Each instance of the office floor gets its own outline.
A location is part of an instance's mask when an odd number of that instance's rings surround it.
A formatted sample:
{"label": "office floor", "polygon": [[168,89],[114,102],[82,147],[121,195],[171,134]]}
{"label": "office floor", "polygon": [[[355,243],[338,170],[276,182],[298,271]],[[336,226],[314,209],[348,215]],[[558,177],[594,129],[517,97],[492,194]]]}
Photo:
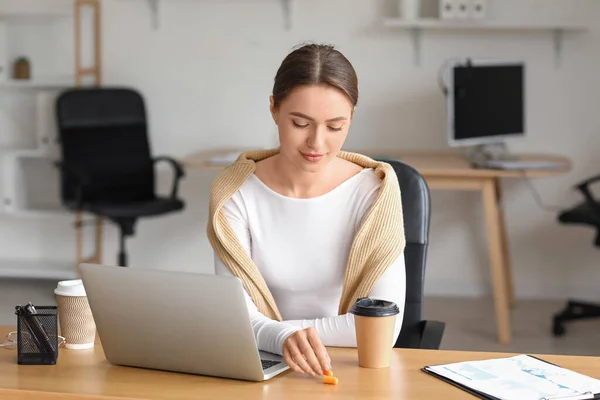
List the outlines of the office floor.
{"label": "office floor", "polygon": [[482,351],[493,351],[523,353],[580,355],[600,356],[600,318],[572,323],[566,325],[566,334],[559,338],[552,337],[551,331],[553,314],[564,307],[565,301],[529,300],[518,300],[512,316],[513,341],[507,345],[502,345],[497,342],[492,298],[477,299],[469,298],[425,298],[423,314],[424,319],[444,320],[447,324],[442,346],[443,349]]}
{"label": "office floor", "polygon": [[[550,332],[552,315],[565,304],[561,301],[544,301],[520,300],[513,312],[513,341],[508,345],[501,345],[496,341],[493,303],[491,298],[478,299],[470,298],[449,298],[427,297],[424,306],[424,318],[445,321],[447,325],[442,347],[444,349],[482,351],[498,351],[522,353],[588,355],[600,356],[600,319],[579,322],[567,325],[567,334],[561,338],[554,338]],[[29,301],[39,305],[55,305],[53,292],[56,282],[44,281],[1,279],[0,284],[0,325],[15,325],[14,307],[18,304],[24,304]]]}

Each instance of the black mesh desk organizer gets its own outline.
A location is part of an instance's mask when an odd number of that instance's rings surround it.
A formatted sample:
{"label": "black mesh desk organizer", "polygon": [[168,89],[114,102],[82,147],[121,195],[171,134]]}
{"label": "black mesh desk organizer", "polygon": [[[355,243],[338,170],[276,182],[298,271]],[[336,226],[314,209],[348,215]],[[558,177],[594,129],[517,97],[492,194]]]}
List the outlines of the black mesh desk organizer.
{"label": "black mesh desk organizer", "polygon": [[30,313],[27,307],[16,306],[17,324],[17,354],[18,364],[31,365],[52,365],[56,364],[58,353],[58,329],[57,306],[40,306],[34,308],[35,313]]}

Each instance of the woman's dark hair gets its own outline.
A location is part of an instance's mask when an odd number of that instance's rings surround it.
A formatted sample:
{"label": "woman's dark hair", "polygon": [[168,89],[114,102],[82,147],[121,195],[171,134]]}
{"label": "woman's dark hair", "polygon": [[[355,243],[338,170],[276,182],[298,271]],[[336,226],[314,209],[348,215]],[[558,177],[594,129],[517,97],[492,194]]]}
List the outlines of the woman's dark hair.
{"label": "woman's dark hair", "polygon": [[273,89],[274,105],[276,109],[293,89],[301,85],[327,84],[340,90],[348,96],[354,107],[358,101],[358,80],[354,68],[345,56],[331,45],[315,44],[307,44],[296,49],[286,56],[278,70],[276,75]]}

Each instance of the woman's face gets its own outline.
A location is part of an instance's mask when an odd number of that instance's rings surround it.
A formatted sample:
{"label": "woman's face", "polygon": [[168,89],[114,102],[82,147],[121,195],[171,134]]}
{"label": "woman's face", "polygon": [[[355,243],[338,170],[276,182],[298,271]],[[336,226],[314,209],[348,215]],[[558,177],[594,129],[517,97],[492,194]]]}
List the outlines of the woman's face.
{"label": "woman's face", "polygon": [[354,107],[349,98],[342,91],[327,85],[297,86],[280,104],[276,110],[273,105],[273,100],[271,96],[271,112],[279,131],[280,153],[304,172],[317,172],[335,158],[345,142],[348,132]]}

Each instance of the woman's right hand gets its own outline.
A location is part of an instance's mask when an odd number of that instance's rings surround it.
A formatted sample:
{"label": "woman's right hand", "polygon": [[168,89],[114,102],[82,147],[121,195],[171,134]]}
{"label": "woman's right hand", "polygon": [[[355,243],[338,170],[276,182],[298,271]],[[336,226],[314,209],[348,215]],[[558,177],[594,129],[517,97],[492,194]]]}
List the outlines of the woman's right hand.
{"label": "woman's right hand", "polygon": [[324,371],[331,370],[331,360],[315,329],[311,327],[297,331],[288,337],[283,344],[282,351],[284,360],[292,370],[301,373],[305,373],[314,376],[322,376]]}

